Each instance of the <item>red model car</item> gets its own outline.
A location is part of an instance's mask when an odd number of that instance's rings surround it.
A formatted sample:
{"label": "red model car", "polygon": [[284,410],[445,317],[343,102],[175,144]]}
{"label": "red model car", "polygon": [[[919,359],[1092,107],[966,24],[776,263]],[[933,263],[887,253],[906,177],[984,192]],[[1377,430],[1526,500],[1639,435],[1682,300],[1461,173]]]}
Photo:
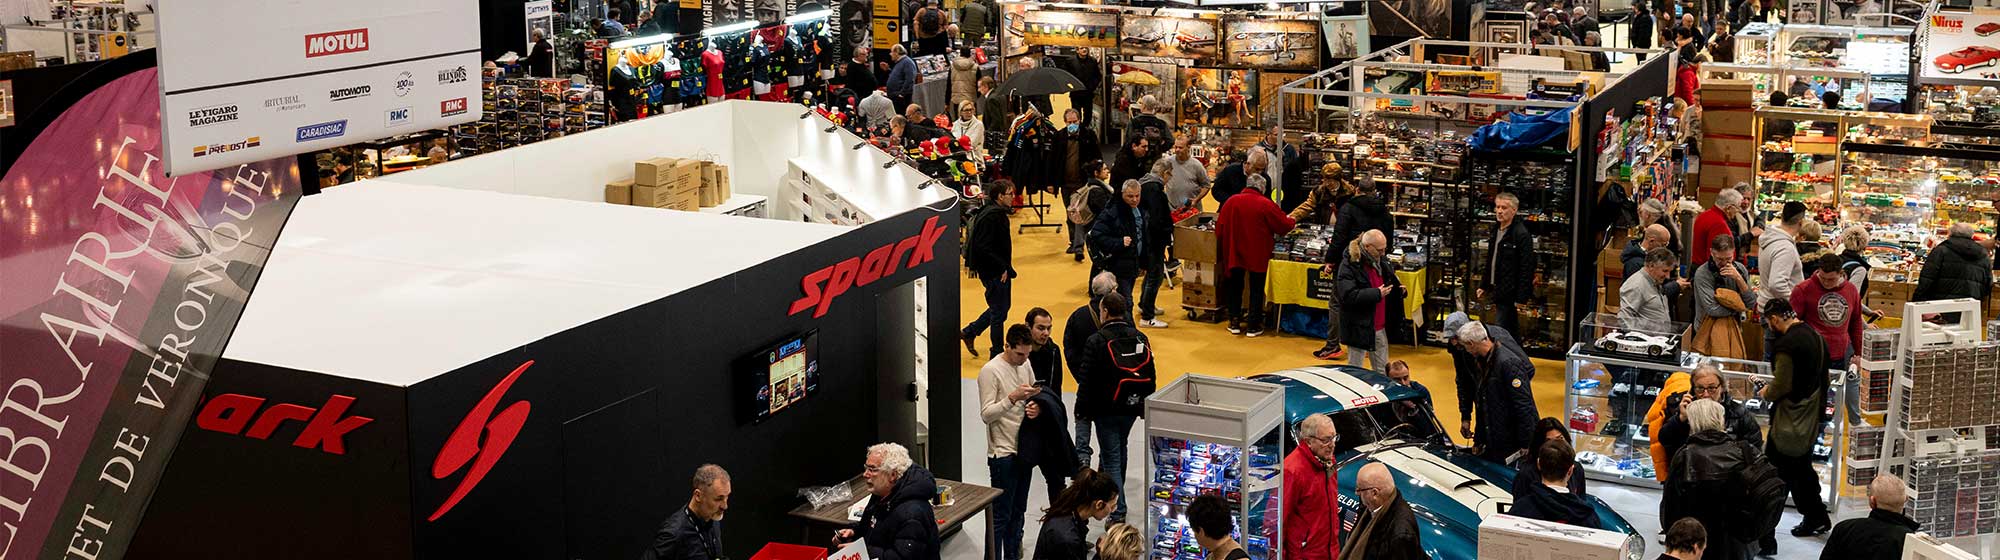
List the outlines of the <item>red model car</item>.
{"label": "red model car", "polygon": [[1974,31],[1979,36],[1988,36],[2000,31],[2000,23],[1993,22],[1989,22],[1976,27]]}
{"label": "red model car", "polygon": [[1982,46],[1970,46],[1936,57],[1934,64],[1939,70],[1951,73],[1960,73],[1969,68],[1975,68],[1994,65],[2000,58],[2000,49]]}

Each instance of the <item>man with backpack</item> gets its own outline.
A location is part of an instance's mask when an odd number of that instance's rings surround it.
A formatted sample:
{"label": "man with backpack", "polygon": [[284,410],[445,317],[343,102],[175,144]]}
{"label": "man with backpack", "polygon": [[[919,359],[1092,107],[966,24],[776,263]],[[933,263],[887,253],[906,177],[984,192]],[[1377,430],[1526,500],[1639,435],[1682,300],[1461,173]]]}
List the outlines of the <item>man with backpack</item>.
{"label": "man with backpack", "polygon": [[1149,338],[1132,324],[1131,303],[1119,293],[1102,296],[1097,305],[1100,328],[1081,347],[1073,350],[1081,356],[1078,378],[1077,415],[1091,424],[1102,450],[1097,469],[1120,483],[1118,506],[1109,517],[1109,524],[1125,520],[1129,501],[1125,490],[1128,436],[1135,421],[1144,416],[1144,401],[1156,388],[1155,366]]}
{"label": "man with backpack", "polygon": [[[1065,252],[1074,255],[1075,261],[1082,262],[1086,252],[1087,233],[1096,217],[1108,204],[1113,194],[1109,182],[1109,168],[1100,160],[1091,160],[1082,166],[1089,179],[1082,187],[1071,193],[1067,201],[1067,217],[1070,224],[1070,245]],[[1090,275],[1093,277],[1102,269],[1094,263]]]}
{"label": "man with backpack", "polygon": [[1006,201],[1014,194],[1013,184],[1003,179],[995,182],[988,191],[985,201],[968,222],[964,254],[966,268],[977,276],[984,289],[987,310],[977,317],[960,332],[960,338],[975,357],[979,355],[975,344],[979,334],[990,329],[991,339],[990,355],[1000,354],[1003,331],[1011,303],[1011,279],[1018,277],[1011,263],[1010,208]]}
{"label": "man with backpack", "polygon": [[942,55],[949,54],[950,37],[947,31],[949,20],[948,16],[938,5],[937,0],[926,0],[924,6],[916,11],[912,19],[917,39],[917,56]]}
{"label": "man with backpack", "polygon": [[[1804,521],[1790,531],[1796,538],[1825,534],[1831,526],[1827,509],[1820,496],[1821,488],[1817,473],[1812,468],[1813,449],[1826,420],[1825,405],[1829,382],[1827,345],[1815,329],[1804,326],[1788,300],[1774,299],[1765,304],[1763,311],[1765,326],[1776,334],[1772,365],[1773,380],[1759,394],[1773,406],[1766,451],[1770,462],[1786,485]],[[1768,529],[1761,541],[1762,552],[1774,554],[1776,550],[1775,536]]]}
{"label": "man with backpack", "polygon": [[1663,495],[1661,523],[1670,525],[1683,518],[1695,518],[1705,527],[1713,527],[1702,558],[1736,560],[1746,558],[1746,546],[1776,526],[1784,507],[1785,486],[1753,443],[1737,440],[1725,432],[1724,407],[1714,400],[1696,399],[1687,405],[1684,414],[1693,433],[1683,448],[1671,459]]}

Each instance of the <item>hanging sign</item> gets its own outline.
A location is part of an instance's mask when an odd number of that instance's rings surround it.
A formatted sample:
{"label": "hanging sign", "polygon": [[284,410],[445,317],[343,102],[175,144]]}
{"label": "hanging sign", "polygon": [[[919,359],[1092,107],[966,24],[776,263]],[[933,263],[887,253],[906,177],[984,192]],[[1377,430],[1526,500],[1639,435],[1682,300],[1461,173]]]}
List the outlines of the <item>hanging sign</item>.
{"label": "hanging sign", "polygon": [[871,31],[873,48],[885,50],[890,49],[901,41],[901,8],[899,0],[874,0],[873,5]]}
{"label": "hanging sign", "polygon": [[535,48],[532,34],[534,29],[542,29],[545,33],[545,37],[554,39],[554,27],[553,22],[555,15],[553,4],[553,0],[529,0],[524,7],[524,11],[526,26],[526,43],[531,49]]}
{"label": "hanging sign", "polygon": [[2000,12],[1940,12],[1932,15],[1926,23],[1928,34],[1919,62],[1922,78],[1973,80],[2000,80],[2000,34]]}
{"label": "hanging sign", "polygon": [[213,0],[199,3],[164,3],[159,11],[159,76],[163,95],[164,165],[169,175],[177,176],[391,136],[388,115],[407,114],[408,121],[396,120],[399,130],[427,130],[480,119],[480,38],[477,18],[465,17],[479,9],[473,0],[349,0],[338,2],[270,2],[255,0]]}

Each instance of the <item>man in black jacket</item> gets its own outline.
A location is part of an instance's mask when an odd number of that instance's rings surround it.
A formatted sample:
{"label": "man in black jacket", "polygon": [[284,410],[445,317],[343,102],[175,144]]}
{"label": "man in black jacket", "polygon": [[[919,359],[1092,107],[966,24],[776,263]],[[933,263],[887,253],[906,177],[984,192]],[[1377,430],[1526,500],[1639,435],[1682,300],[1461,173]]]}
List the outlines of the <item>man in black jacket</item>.
{"label": "man in black jacket", "polygon": [[529,47],[530,53],[524,58],[522,63],[528,75],[538,77],[553,77],[553,45],[546,37],[547,31],[538,27],[531,30],[531,41]]}
{"label": "man in black jacket", "polygon": [[[1063,488],[1075,469],[1073,440],[1068,435],[1068,422],[1060,397],[1063,385],[1063,370],[1065,362],[1061,347],[1053,341],[1053,316],[1045,309],[1038,307],[1030,309],[1025,317],[1025,324],[1029,327],[1034,347],[1028,358],[1037,385],[1043,389],[1039,395],[1054,396],[1054,407],[1038,398],[1034,400],[1042,405],[1040,417],[1024,421],[1017,446],[1020,459],[1023,464],[1039,466],[1049,487],[1050,499]],[[1039,453],[1029,451],[1028,436],[1051,424],[1061,425],[1056,432],[1062,434],[1060,461],[1049,459]],[[1037,444],[1049,446],[1037,451],[1052,449],[1056,443],[1044,441]]]}
{"label": "man in black jacket", "polygon": [[[1329,249],[1324,254],[1323,271],[1330,273],[1344,260],[1345,248],[1364,231],[1379,230],[1386,236],[1395,232],[1394,218],[1370,179],[1366,184],[1355,186],[1353,196],[1339,203],[1334,222],[1334,232]],[[1325,345],[1314,353],[1316,358],[1335,360],[1342,354],[1343,324],[1340,301],[1329,301],[1330,322]]]}
{"label": "man in black jacket", "polygon": [[976,339],[981,332],[990,329],[992,342],[989,355],[997,355],[1001,349],[1001,340],[1011,302],[1011,279],[1017,276],[1011,264],[1011,242],[1008,200],[1013,196],[1013,184],[1003,179],[995,182],[988,191],[985,203],[969,220],[964,251],[965,266],[977,275],[984,289],[987,310],[977,317],[960,332],[960,337],[973,356],[977,357]]}
{"label": "man in black jacket", "polygon": [[[1064,355],[1067,365],[1075,378],[1079,393],[1085,382],[1082,360],[1087,341],[1099,330],[1097,307],[1103,297],[1117,291],[1117,281],[1115,275],[1101,271],[1092,278],[1089,285],[1090,301],[1073,312],[1066,321],[1062,344],[1072,350]],[[1075,449],[1078,467],[1090,465],[1093,452],[1091,445],[1091,424],[1079,413],[1074,415],[1075,425]]]}
{"label": "man in black jacket", "polygon": [[1541,484],[1532,485],[1527,493],[1515,495],[1512,508],[1508,514],[1524,518],[1555,522],[1594,529],[1600,528],[1596,512],[1583,495],[1571,492],[1568,482],[1569,477],[1575,476],[1576,465],[1574,452],[1567,443],[1560,439],[1553,439],[1548,441],[1528,459],[1535,461],[1542,478]]}
{"label": "man in black jacket", "polygon": [[1932,249],[1926,257],[1915,290],[1909,300],[1915,302],[1962,298],[1970,298],[1985,303],[1992,288],[1992,264],[1990,251],[1972,238],[1973,226],[1966,222],[1956,222],[1950,228],[1948,238]]}
{"label": "man in black jacket", "polygon": [[1526,225],[1516,220],[1520,202],[1516,195],[1502,192],[1495,197],[1495,217],[1497,224],[1487,252],[1488,262],[1479,264],[1486,272],[1484,280],[1476,294],[1479,299],[1485,299],[1490,295],[1496,324],[1510,332],[1518,332],[1519,326],[1516,304],[1527,300],[1532,293],[1535,264],[1539,260],[1534,252],[1534,240]]}
{"label": "man in black jacket", "polygon": [[1387,241],[1381,230],[1368,230],[1339,251],[1330,246],[1327,252],[1343,254],[1336,276],[1340,328],[1343,340],[1353,351],[1349,356],[1349,365],[1360,366],[1365,356],[1368,360],[1370,369],[1386,373],[1389,362],[1387,328],[1403,319],[1402,299],[1403,289],[1393,267],[1386,261]]}
{"label": "man in black jacket", "polygon": [[1111,184],[1115,186],[1123,185],[1128,180],[1137,180],[1148,172],[1156,156],[1153,151],[1154,146],[1150,139],[1140,138],[1128,143],[1116,154],[1112,169]]}
{"label": "man in black jacket", "polygon": [[875,560],[940,560],[940,540],[938,524],[932,502],[938,492],[935,478],[926,468],[915,465],[906,448],[896,443],[882,443],[869,448],[864,470],[864,479],[871,493],[861,518],[853,527],[836,532],[833,541],[834,550],[857,539],[866,539],[869,557]]}
{"label": "man in black jacket", "polygon": [[1365,508],[1355,525],[1352,534],[1347,537],[1338,554],[1338,558],[1401,560],[1417,560],[1430,558],[1422,549],[1419,529],[1411,506],[1401,497],[1388,468],[1381,463],[1371,462],[1361,468],[1355,484],[1355,493]]}
{"label": "man in black jacket", "polygon": [[686,507],[669,516],[656,535],[653,545],[642,552],[641,560],[719,560],[723,558],[721,543],[721,522],[729,506],[729,497],[732,491],[729,473],[717,465],[707,464],[698,468],[693,478],[693,493]]}
{"label": "man in black jacket", "polygon": [[1168,248],[1171,244],[1174,226],[1172,209],[1165,185],[1172,179],[1173,165],[1168,156],[1154,159],[1150,172],[1139,179],[1141,186],[1140,208],[1145,219],[1140,225],[1144,237],[1148,241],[1139,254],[1139,270],[1143,278],[1135,310],[1139,319],[1138,326],[1149,328],[1164,328],[1169,326],[1167,322],[1159,319],[1156,307],[1158,291],[1166,276],[1165,265]]}
{"label": "man in black jacket", "polygon": [[1217,174],[1210,195],[1217,204],[1218,210],[1229,197],[1245,190],[1249,175],[1266,173],[1268,165],[1268,154],[1261,148],[1253,147],[1248,153],[1245,161],[1230,164],[1222,168]]}
{"label": "man in black jacket", "polygon": [[1118,183],[1120,196],[1119,202],[1107,205],[1094,219],[1087,237],[1095,263],[1102,270],[1113,273],[1118,279],[1119,293],[1130,301],[1134,285],[1140,271],[1141,257],[1156,240],[1147,239],[1143,225],[1147,219],[1142,202],[1142,187],[1135,178]]}
{"label": "man in black jacket", "polygon": [[1144,415],[1144,399],[1154,391],[1156,382],[1153,354],[1148,337],[1132,325],[1130,303],[1119,294],[1113,293],[1102,298],[1098,305],[1100,329],[1087,340],[1079,352],[1084,358],[1079,369],[1078,415],[1088,419],[1094,427],[1103,452],[1097,469],[1120,483],[1119,505],[1109,518],[1112,523],[1124,521],[1128,505],[1125,490],[1128,436],[1135,421]]}
{"label": "man in black jacket", "polygon": [[1904,482],[1894,475],[1885,472],[1877,475],[1868,486],[1870,509],[1868,517],[1845,520],[1833,529],[1820,556],[1821,560],[1901,560],[1905,536],[1920,529],[1919,524],[1901,513],[1908,499]]}
{"label": "man in black jacket", "polygon": [[1756,443],[1761,439],[1762,429],[1753,412],[1728,394],[1718,368],[1712,364],[1704,364],[1697,367],[1690,375],[1690,391],[1672,394],[1667,397],[1668,406],[1664,407],[1665,418],[1660,428],[1658,437],[1666,457],[1673,457],[1685,443],[1690,434],[1689,422],[1683,413],[1694,400],[1703,399],[1715,401],[1723,406],[1728,435],[1741,441]]}
{"label": "man in black jacket", "polygon": [[[1813,449],[1826,421],[1825,404],[1829,383],[1827,346],[1821,335],[1801,321],[1787,300],[1773,299],[1764,305],[1763,314],[1766,327],[1777,334],[1773,347],[1772,379],[1760,396],[1771,403],[1772,408],[1766,453],[1771,465],[1784,480],[1804,520],[1790,531],[1795,537],[1808,537],[1826,532],[1831,526],[1827,509],[1820,496],[1820,480],[1812,465]],[[1776,552],[1775,534],[1761,538],[1762,552]]]}
{"label": "man in black jacket", "polygon": [[1472,436],[1478,456],[1503,464],[1510,464],[1516,453],[1533,451],[1527,448],[1535,439],[1534,426],[1539,417],[1532,391],[1533,366],[1508,330],[1490,326],[1474,321],[1457,329],[1457,342],[1473,359],[1480,376],[1476,407],[1478,412],[1476,429]]}

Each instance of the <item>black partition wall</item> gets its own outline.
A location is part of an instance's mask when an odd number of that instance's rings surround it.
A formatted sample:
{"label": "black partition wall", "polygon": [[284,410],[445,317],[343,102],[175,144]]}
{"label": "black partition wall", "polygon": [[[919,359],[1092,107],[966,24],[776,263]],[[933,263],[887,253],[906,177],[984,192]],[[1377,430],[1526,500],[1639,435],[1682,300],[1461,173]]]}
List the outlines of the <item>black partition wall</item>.
{"label": "black partition wall", "polygon": [[[1580,119],[1583,145],[1578,151],[1577,207],[1574,212],[1576,227],[1572,245],[1577,251],[1577,264],[1570,269],[1571,305],[1575,317],[1580,319],[1597,308],[1597,260],[1606,235],[1617,215],[1600,204],[1602,182],[1596,180],[1595,172],[1600,162],[1596,141],[1608,126],[1604,117],[1608,113],[1620,124],[1631,118],[1644,100],[1657,97],[1664,98],[1670,95],[1678,56],[1673,55],[1651,56],[1634,70],[1587,100],[1574,118]],[[1572,321],[1571,340],[1580,340],[1583,328],[1580,321]]]}

